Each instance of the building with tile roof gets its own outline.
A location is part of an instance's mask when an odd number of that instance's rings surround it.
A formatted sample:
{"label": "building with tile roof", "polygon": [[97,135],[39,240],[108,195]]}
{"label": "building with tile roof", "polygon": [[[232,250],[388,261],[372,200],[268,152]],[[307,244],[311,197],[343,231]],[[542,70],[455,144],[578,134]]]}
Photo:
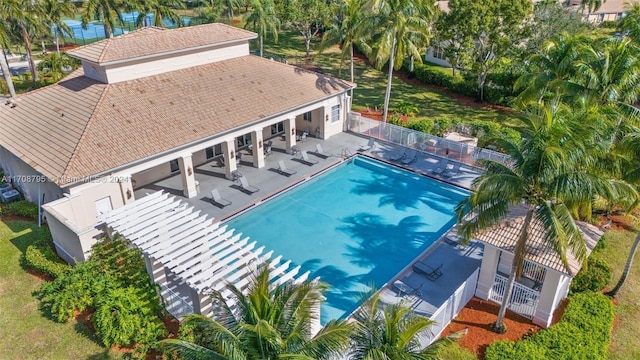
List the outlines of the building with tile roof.
{"label": "building with tile roof", "polygon": [[[347,92],[356,85],[346,81],[279,62],[250,55],[249,43],[257,34],[221,23],[173,29],[148,27],[71,50],[68,54],[82,61],[82,67],[57,83],[22,95],[13,102],[0,106],[0,165],[27,199],[46,203],[47,216],[57,244],[67,258],[82,260],[95,240],[90,240],[96,233],[92,230],[100,213],[134,201],[133,190],[173,174],[183,174],[183,196],[190,198],[197,195],[193,167],[216,158],[225,159],[225,175],[229,178],[236,169],[235,154],[252,143],[262,148],[269,138],[283,136],[288,152],[296,145],[296,136],[302,132],[323,140],[341,132],[351,103]],[[259,169],[265,165],[263,151],[253,151],[252,164]]]}

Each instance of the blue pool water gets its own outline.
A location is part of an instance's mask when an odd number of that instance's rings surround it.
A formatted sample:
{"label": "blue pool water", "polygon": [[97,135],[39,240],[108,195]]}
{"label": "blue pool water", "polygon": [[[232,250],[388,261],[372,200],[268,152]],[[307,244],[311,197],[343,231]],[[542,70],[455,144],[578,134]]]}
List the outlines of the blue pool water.
{"label": "blue pool water", "polygon": [[322,308],[322,323],[346,316],[357,308],[362,293],[372,286],[379,287],[386,283],[433,243],[455,223],[453,212],[455,205],[468,194],[464,190],[363,157],[357,157],[351,162],[344,164],[229,221],[229,226],[249,236],[267,251],[274,250],[275,254],[302,266],[300,274],[307,270],[311,271],[310,279],[319,277],[331,286],[326,294],[327,300]]}

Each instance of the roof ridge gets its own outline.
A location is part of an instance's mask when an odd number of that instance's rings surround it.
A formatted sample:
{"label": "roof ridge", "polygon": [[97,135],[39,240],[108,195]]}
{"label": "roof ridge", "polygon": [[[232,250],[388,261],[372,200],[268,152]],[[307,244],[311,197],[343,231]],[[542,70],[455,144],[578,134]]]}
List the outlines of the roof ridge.
{"label": "roof ridge", "polygon": [[106,97],[106,92],[107,94],[109,88],[108,84],[103,84],[104,87],[101,94],[99,99],[95,103],[93,110],[82,132],[82,134],[78,140],[76,145],[71,156],[64,169],[61,175],[64,180],[63,182],[59,182],[63,179],[58,179],[57,184],[65,184],[74,182],[76,181],[68,181],[71,179],[67,179],[67,175],[70,169],[71,164],[73,163],[79,152],[80,146],[84,139],[88,133],[88,129],[92,124],[95,118],[95,114]]}
{"label": "roof ridge", "polygon": [[105,39],[107,40],[101,51],[99,58],[99,62],[102,62],[107,52],[107,50],[113,41],[114,37],[109,37],[111,38]]}

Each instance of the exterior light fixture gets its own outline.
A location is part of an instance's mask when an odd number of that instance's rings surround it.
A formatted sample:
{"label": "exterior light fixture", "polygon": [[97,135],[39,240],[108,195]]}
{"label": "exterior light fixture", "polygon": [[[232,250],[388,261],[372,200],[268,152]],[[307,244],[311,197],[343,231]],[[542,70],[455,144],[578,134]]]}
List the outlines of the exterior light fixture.
{"label": "exterior light fixture", "polygon": [[132,195],[131,189],[127,189],[126,191],[126,195],[127,199],[131,199]]}
{"label": "exterior light fixture", "polygon": [[190,177],[193,173],[192,168],[189,166],[187,169],[187,173]]}

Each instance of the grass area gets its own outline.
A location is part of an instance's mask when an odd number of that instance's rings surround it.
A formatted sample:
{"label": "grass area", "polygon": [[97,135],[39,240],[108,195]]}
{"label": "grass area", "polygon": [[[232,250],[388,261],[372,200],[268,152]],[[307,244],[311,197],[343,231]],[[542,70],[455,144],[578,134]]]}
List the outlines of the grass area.
{"label": "grass area", "polygon": [[[615,310],[617,319],[614,324],[613,339],[609,351],[609,359],[640,359],[640,343],[637,338],[640,333],[640,261],[637,255],[634,264],[624,286],[618,296],[618,302]],[[601,256],[609,263],[613,270],[612,282],[607,288],[612,288],[618,280],[623,270],[632,244],[638,231],[622,231],[610,230],[606,235],[606,248],[601,252]]]}
{"label": "grass area", "polygon": [[[392,87],[390,105],[391,109],[404,101],[412,102],[418,106],[420,110],[418,116],[425,116],[429,117],[440,116],[458,117],[467,120],[484,120],[497,121],[512,126],[518,123],[515,116],[506,114],[493,110],[475,108],[464,105],[440,92],[425,87],[408,84],[394,76]],[[381,107],[384,101],[387,74],[361,62],[355,65],[355,81],[358,85],[354,92],[353,109],[359,109]],[[279,40],[276,45],[270,37],[265,40],[265,52],[282,56],[286,56],[290,64],[296,64],[304,61],[304,40],[301,35],[291,32],[282,32],[279,36]],[[347,58],[340,73],[340,50],[335,46],[325,50],[322,55],[318,55],[319,39],[313,39],[312,44],[312,60],[308,64],[319,66],[326,73],[349,81],[349,62]],[[258,49],[257,41],[251,44],[253,50]],[[450,69],[438,68],[447,73],[450,74]]]}
{"label": "grass area", "polygon": [[9,220],[11,221],[0,221],[0,355],[2,359],[121,359],[120,354],[104,348],[86,326],[75,321],[64,324],[57,323],[48,318],[39,308],[39,301],[31,294],[40,287],[42,281],[27,273],[20,263],[20,257],[26,251],[26,247],[41,235],[45,228],[39,228],[33,222]]}

